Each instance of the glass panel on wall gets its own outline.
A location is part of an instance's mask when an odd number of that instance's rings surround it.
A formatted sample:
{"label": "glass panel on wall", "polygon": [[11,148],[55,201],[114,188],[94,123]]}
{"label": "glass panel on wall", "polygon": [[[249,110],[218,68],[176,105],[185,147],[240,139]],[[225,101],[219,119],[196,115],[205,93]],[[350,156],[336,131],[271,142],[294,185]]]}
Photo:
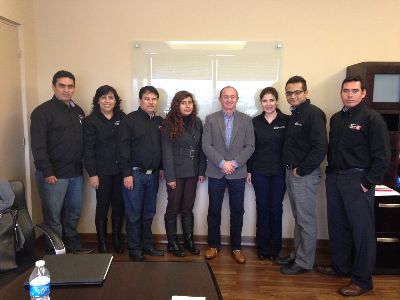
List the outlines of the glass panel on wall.
{"label": "glass panel on wall", "polygon": [[276,42],[210,41],[173,41],[169,42],[135,42],[133,46],[133,91],[135,96],[143,85],[154,85],[160,92],[159,113],[164,114],[168,111],[170,102],[177,91],[186,90],[193,93],[198,104],[200,118],[204,120],[205,116],[220,109],[218,98],[219,92],[223,87],[229,85],[235,87],[239,94],[238,110],[252,116],[259,112],[259,104],[258,97],[259,93],[264,87],[277,85],[280,79],[281,51],[282,43]]}
{"label": "glass panel on wall", "polygon": [[373,102],[386,102],[390,103],[394,102],[396,103],[400,102],[400,74],[376,74],[374,79]]}

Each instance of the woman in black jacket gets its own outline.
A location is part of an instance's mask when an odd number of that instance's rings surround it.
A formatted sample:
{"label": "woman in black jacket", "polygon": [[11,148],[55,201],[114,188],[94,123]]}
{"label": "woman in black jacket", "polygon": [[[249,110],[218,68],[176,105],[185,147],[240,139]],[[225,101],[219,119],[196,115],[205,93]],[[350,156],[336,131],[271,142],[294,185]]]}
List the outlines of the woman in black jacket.
{"label": "woman in black jacket", "polygon": [[197,108],[192,94],[186,91],[181,91],[176,93],[171,103],[171,107],[164,121],[162,133],[162,145],[163,165],[167,187],[168,199],[168,203],[164,217],[166,230],[168,241],[167,251],[178,257],[183,257],[185,254],[178,244],[177,235],[177,216],[181,213],[181,217],[184,239],[184,248],[196,256],[201,252],[195,247],[193,239],[193,228],[194,222],[193,209],[196,196],[197,182],[203,182],[205,172],[206,160],[201,148],[202,126],[202,122],[197,116]]}
{"label": "woman in black jacket", "polygon": [[278,257],[282,244],[282,203],[286,188],[285,181],[285,167],[282,160],[282,150],[286,129],[288,115],[284,114],[277,108],[278,94],[275,88],[271,87],[267,87],[261,91],[260,96],[261,105],[263,110],[261,114],[253,118],[253,124],[255,135],[255,150],[247,165],[249,174],[246,182],[253,184],[255,192],[256,198],[257,221],[256,228],[256,240],[259,260],[269,259],[273,261]]}
{"label": "woman in black jacket", "polygon": [[110,202],[112,209],[112,233],[114,250],[118,253],[123,253],[124,249],[121,232],[124,215],[124,209],[122,197],[122,178],[117,158],[117,141],[118,127],[122,118],[125,116],[120,107],[121,100],[113,87],[105,85],[98,88],[93,99],[92,110],[91,114],[87,117],[84,123],[84,163],[90,178],[90,186],[96,190],[96,196],[97,200],[95,222],[98,240],[98,253],[109,253],[107,246],[107,218]]}

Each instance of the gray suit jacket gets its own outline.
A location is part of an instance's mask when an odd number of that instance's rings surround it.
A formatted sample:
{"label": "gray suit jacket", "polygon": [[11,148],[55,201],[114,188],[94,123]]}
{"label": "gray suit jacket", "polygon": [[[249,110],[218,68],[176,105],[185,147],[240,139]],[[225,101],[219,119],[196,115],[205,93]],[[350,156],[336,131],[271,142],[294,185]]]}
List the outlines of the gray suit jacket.
{"label": "gray suit jacket", "polygon": [[233,174],[224,176],[229,179],[236,179],[245,178],[247,175],[247,170],[246,163],[254,151],[255,147],[255,140],[252,119],[248,116],[236,110],[235,112],[230,149],[226,149],[225,142],[225,126],[223,112],[221,110],[206,117],[202,142],[203,150],[207,158],[206,176],[214,178],[221,178],[225,175],[221,171],[219,167],[220,162],[223,160],[229,161],[234,160],[238,163],[238,167]]}
{"label": "gray suit jacket", "polygon": [[163,165],[165,177],[167,183],[175,181],[178,178],[185,178],[197,176],[204,176],[205,174],[206,160],[202,148],[201,142],[203,130],[202,121],[197,117],[193,129],[184,125],[183,135],[179,137],[173,142],[170,139],[168,134],[168,128],[166,128],[167,131],[163,132],[162,137],[162,149]]}

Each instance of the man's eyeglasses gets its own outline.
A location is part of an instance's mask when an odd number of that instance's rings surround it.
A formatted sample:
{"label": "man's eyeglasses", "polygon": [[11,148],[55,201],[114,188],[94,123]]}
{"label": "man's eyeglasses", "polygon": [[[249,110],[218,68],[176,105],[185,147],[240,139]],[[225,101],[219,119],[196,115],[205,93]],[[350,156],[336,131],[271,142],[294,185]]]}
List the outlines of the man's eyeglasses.
{"label": "man's eyeglasses", "polygon": [[289,97],[293,95],[299,96],[300,95],[305,91],[302,90],[297,90],[293,91],[286,91],[285,94],[288,98]]}

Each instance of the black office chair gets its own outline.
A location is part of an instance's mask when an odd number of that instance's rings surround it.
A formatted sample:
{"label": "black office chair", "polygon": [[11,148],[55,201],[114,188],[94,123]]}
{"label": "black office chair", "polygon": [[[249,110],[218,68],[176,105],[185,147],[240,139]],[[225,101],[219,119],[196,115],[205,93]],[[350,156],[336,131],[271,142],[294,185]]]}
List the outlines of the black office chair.
{"label": "black office chair", "polygon": [[11,180],[9,183],[15,195],[14,203],[11,208],[18,210],[17,219],[17,223],[23,235],[24,243],[21,249],[16,250],[16,256],[17,268],[9,271],[1,272],[0,275],[0,287],[7,283],[28,268],[34,265],[35,260],[40,259],[39,257],[35,257],[35,250],[36,238],[35,229],[43,232],[49,241],[56,255],[62,254],[66,254],[65,247],[61,239],[51,228],[44,224],[34,225],[33,224],[27,208],[25,193],[25,189],[22,181],[18,180]]}
{"label": "black office chair", "polygon": [[67,254],[63,243],[59,236],[49,227],[43,223],[35,226],[33,224],[27,208],[25,193],[25,189],[22,181],[16,180],[9,181],[11,188],[15,195],[15,199],[11,208],[17,210],[17,223],[22,233],[24,242],[23,246],[19,249],[16,250],[16,258],[18,267],[22,267],[33,264],[35,258],[34,255],[34,250],[36,239],[35,228],[43,232],[49,241],[55,254]]}
{"label": "black office chair", "polygon": [[25,255],[33,253],[34,246],[36,239],[34,228],[38,229],[46,235],[52,246],[56,255],[62,254],[66,254],[65,247],[61,239],[50,227],[43,223],[33,226],[31,218],[28,211],[25,196],[25,191],[24,186],[22,182],[18,180],[13,180],[9,182],[13,191],[15,195],[14,203],[12,207],[18,210],[18,214],[17,221],[18,225],[21,229],[25,238],[25,243],[22,250],[21,249],[21,254],[25,254]]}

